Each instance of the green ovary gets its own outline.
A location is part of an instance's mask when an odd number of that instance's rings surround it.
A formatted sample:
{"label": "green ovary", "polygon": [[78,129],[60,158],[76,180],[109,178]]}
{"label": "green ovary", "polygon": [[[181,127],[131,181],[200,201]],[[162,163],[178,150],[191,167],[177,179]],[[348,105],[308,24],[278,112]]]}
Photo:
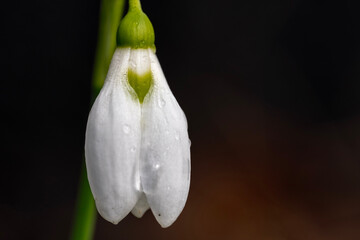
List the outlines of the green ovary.
{"label": "green ovary", "polygon": [[128,80],[130,85],[135,91],[140,102],[141,103],[143,103],[143,101],[147,93],[148,93],[152,83],[152,77],[151,72],[148,72],[142,75],[138,75],[138,74],[129,69],[128,72]]}

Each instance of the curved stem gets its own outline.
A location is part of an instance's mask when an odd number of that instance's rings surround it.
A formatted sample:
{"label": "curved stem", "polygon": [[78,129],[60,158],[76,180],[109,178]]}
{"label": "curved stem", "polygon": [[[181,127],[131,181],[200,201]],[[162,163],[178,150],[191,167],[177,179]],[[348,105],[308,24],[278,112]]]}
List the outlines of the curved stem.
{"label": "curved stem", "polygon": [[[92,84],[92,91],[91,104],[94,102],[103,85],[111,60],[111,59],[116,47],[116,37],[117,31],[124,8],[125,0],[101,0],[98,39],[93,69]],[[97,215],[94,200],[89,185],[86,172],[85,159],[83,158],[76,206],[75,207],[75,215],[70,240],[89,240],[93,239]]]}

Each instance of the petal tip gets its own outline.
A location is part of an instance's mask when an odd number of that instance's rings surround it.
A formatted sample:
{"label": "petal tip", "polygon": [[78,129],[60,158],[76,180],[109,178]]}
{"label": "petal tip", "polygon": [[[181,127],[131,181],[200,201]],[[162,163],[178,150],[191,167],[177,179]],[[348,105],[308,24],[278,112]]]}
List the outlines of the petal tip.
{"label": "petal tip", "polygon": [[133,208],[131,212],[135,217],[140,218],[142,217],[149,208],[149,205],[147,201],[146,197],[144,193],[143,192],[139,199],[134,208]]}
{"label": "petal tip", "polygon": [[143,216],[147,210],[147,209],[144,211],[142,211],[138,209],[133,209],[131,212],[134,216],[138,218],[142,218]]}
{"label": "petal tip", "polygon": [[112,204],[106,203],[102,203],[100,204],[97,200],[96,203],[96,207],[100,216],[109,222],[114,223],[112,224],[116,225],[128,215],[130,211],[128,207],[122,207],[116,206]]}
{"label": "petal tip", "polygon": [[176,221],[177,217],[173,218],[174,217],[164,216],[159,213],[157,214],[154,213],[154,215],[157,221],[160,225],[162,228],[166,228],[170,226]]}

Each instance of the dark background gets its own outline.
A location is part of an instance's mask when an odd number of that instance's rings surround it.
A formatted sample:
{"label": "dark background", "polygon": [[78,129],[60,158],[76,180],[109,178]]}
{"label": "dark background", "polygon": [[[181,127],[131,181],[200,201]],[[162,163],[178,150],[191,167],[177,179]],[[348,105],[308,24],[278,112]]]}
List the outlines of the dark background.
{"label": "dark background", "polygon": [[[157,53],[170,86],[188,119],[190,137],[192,141],[192,182],[188,200],[184,210],[176,222],[169,229],[162,229],[149,211],[141,220],[130,215],[115,226],[98,217],[95,239],[228,239],[351,240],[360,239],[360,11],[356,1],[323,1],[303,0],[289,1],[271,0],[216,1],[208,0],[189,1],[142,0],[142,6],[155,27]],[[0,106],[1,116],[0,219],[0,239],[67,239],[71,226],[84,142],[84,135],[90,99],[90,83],[98,26],[99,1],[40,0],[36,1],[5,1],[1,7],[1,85]]]}

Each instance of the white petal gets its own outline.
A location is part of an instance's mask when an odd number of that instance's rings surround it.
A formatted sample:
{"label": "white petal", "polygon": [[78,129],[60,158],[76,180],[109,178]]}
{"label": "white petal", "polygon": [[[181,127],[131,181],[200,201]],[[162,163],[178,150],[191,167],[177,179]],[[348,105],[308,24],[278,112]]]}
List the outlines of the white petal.
{"label": "white petal", "polygon": [[150,71],[150,67],[149,54],[148,49],[131,49],[130,51],[129,66],[129,70],[131,70],[141,76],[149,72]]}
{"label": "white petal", "polygon": [[116,224],[126,216],[135,205],[141,194],[140,190],[139,163],[140,145],[141,137],[140,128],[141,108],[135,93],[129,85],[127,81],[127,72],[130,49],[121,48],[116,50],[113,57],[105,83],[91,110],[89,115],[86,133],[85,152],[88,177],[91,189],[96,202],[97,208],[102,217],[111,222]]}
{"label": "white petal", "polygon": [[140,169],[141,183],[149,204],[155,217],[162,227],[168,227],[174,222],[181,212],[185,204],[188,195],[190,180],[190,143],[187,131],[187,122],[184,114],[170,90],[167,83],[155,54],[150,49],[151,68],[154,84],[151,90],[145,98],[142,111],[142,136],[140,164]]}
{"label": "white petal", "polygon": [[144,193],[142,193],[140,198],[133,209],[131,211],[133,215],[139,218],[141,218],[144,214],[149,208],[149,206],[146,197]]}

